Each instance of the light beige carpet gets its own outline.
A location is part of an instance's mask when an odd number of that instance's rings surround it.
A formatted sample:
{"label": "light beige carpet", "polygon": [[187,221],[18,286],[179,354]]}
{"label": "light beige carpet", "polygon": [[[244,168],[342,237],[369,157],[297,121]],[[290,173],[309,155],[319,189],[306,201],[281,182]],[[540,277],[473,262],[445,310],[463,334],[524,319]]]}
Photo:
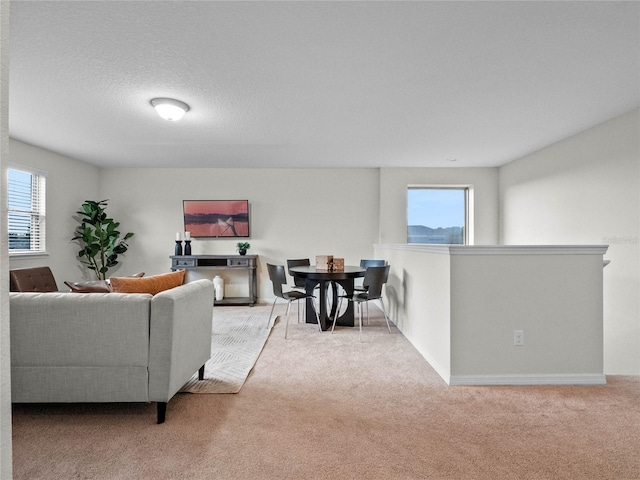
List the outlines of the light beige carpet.
{"label": "light beige carpet", "polygon": [[[155,424],[156,403],[76,404],[14,404],[12,422],[14,480],[513,480],[640,480],[640,377],[607,376],[607,386],[544,386],[448,387],[412,345],[393,327],[390,335],[380,311],[371,305],[371,324],[363,327],[363,342],[359,341],[358,328],[336,327],[335,333],[319,332],[315,324],[297,323],[295,306],[290,319],[288,339],[284,339],[286,304],[275,306],[280,316],[242,390],[234,395],[176,395],[167,405],[167,421],[161,425]],[[252,307],[215,307],[216,315],[269,314],[271,304]]]}
{"label": "light beige carpet", "polygon": [[248,315],[230,316],[216,315],[217,311],[214,313],[212,337],[211,358],[205,365],[204,379],[199,381],[197,372],[182,388],[179,393],[200,393],[213,394],[238,393],[255,364],[267,340],[274,324],[274,318],[270,322],[267,315]]}

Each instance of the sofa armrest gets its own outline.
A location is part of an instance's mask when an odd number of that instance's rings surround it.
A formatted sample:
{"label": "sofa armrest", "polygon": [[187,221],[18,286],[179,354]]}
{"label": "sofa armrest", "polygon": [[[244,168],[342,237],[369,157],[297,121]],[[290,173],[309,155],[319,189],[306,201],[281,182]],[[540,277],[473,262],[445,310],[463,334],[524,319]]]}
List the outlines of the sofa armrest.
{"label": "sofa armrest", "polygon": [[149,401],[167,402],[211,356],[211,345],[214,287],[211,280],[202,279],[156,294],[151,302],[149,366]]}

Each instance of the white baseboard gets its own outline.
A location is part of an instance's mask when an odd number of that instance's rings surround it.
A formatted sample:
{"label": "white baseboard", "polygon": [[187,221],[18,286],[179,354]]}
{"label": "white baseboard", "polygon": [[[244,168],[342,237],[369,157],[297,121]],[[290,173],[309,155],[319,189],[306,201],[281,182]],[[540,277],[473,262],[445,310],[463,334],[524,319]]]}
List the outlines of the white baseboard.
{"label": "white baseboard", "polygon": [[606,385],[606,376],[603,374],[524,374],[522,375],[486,375],[450,376],[448,384],[452,386],[510,385]]}

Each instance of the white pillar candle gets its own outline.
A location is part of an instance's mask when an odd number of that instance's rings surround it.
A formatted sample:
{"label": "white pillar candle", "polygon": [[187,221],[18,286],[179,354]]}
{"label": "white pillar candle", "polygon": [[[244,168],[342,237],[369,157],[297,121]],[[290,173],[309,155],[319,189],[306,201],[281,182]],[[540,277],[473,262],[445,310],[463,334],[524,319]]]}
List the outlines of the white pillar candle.
{"label": "white pillar candle", "polygon": [[176,232],[176,241],[181,241],[181,234],[180,232]]}
{"label": "white pillar candle", "polygon": [[185,240],[190,240],[190,233],[189,231],[185,231]]}

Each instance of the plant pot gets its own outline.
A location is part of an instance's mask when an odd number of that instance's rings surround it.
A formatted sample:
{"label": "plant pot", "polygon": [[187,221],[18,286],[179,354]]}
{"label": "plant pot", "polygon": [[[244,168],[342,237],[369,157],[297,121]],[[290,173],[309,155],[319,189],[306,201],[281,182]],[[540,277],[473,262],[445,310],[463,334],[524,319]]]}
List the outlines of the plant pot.
{"label": "plant pot", "polygon": [[239,249],[239,254],[243,256],[246,255],[247,251],[248,250],[241,249],[240,251]]}

